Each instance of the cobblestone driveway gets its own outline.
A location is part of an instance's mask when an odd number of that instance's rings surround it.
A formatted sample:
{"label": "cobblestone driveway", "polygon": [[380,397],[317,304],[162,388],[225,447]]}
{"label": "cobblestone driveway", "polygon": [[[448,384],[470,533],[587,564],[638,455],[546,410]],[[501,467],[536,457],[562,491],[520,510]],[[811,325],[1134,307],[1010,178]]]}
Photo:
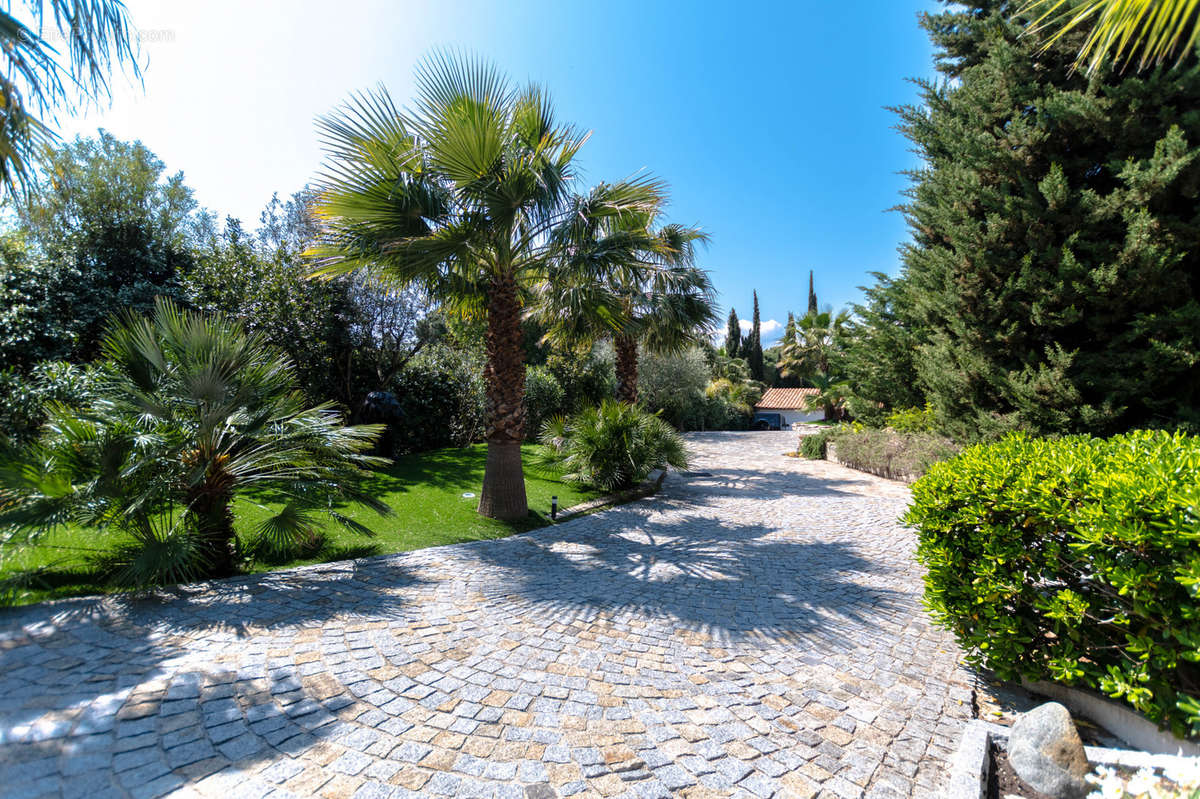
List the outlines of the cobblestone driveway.
{"label": "cobblestone driveway", "polygon": [[913,537],[894,523],[906,500],[905,488],[848,470],[779,456],[795,441],[786,433],[694,435],[695,473],[671,476],[659,497],[511,538],[253,577],[137,602],[78,600],[0,613],[0,794],[7,796],[156,796],[172,793],[220,797],[553,796],[927,796],[934,795],[957,734],[970,713],[970,686],[949,636],[930,626],[920,607],[920,572],[911,559]]}

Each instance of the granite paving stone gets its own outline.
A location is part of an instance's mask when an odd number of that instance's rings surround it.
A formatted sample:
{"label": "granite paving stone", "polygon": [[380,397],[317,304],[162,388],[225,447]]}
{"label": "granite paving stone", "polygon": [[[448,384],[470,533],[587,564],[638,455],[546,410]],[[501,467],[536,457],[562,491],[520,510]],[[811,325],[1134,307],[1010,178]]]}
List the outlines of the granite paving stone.
{"label": "granite paving stone", "polygon": [[181,796],[232,799],[245,796],[470,797],[838,797],[935,796],[945,781],[947,760],[971,714],[972,683],[950,634],[933,625],[921,606],[922,572],[914,560],[915,536],[896,522],[910,498],[906,486],[832,465],[787,457],[796,433],[691,433],[692,470],[669,476],[658,495],[521,535],[173,588],[152,594],[64,600],[0,612],[0,796]]}

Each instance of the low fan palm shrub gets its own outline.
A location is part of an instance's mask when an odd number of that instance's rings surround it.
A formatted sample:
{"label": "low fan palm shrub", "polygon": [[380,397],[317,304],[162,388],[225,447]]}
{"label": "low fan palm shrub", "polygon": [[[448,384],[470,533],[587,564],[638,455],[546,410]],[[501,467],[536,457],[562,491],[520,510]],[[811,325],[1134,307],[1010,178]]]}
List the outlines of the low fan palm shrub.
{"label": "low fan palm shrub", "polygon": [[386,513],[387,508],[358,490],[370,467],[387,462],[367,455],[381,429],[375,426],[347,426],[330,406],[308,407],[294,385],[293,365],[286,357],[237,324],[186,311],[160,300],[151,318],[129,315],[111,327],[103,343],[104,362],[89,402],[78,408],[52,404],[38,440],[0,470],[0,527],[18,531],[8,545],[31,540],[59,524],[120,531],[128,537],[111,561],[114,582],[131,587],[231,574],[239,565],[231,504],[240,494],[279,509],[254,531],[264,542],[282,545],[315,536],[315,514],[321,510],[353,531],[370,532],[336,510],[346,500],[355,500]]}
{"label": "low fan palm shrub", "polygon": [[974,446],[952,460],[935,465],[913,488],[913,503],[904,520],[919,531],[919,558],[926,567],[926,601],[936,619],[955,633],[972,662],[991,668],[1003,679],[1053,680],[1100,690],[1179,732],[1200,735],[1200,460],[1200,437],[1162,431],[1138,431],[1105,440],[1081,436],[1043,440],[1016,433],[994,444]]}
{"label": "low fan palm shrub", "polygon": [[636,406],[610,399],[595,408],[587,409],[570,418],[557,417],[545,423],[541,438],[547,462],[561,470],[565,481],[583,484],[610,491],[630,488],[645,480],[652,470],[670,467],[687,469],[688,454],[681,435],[661,418]]}

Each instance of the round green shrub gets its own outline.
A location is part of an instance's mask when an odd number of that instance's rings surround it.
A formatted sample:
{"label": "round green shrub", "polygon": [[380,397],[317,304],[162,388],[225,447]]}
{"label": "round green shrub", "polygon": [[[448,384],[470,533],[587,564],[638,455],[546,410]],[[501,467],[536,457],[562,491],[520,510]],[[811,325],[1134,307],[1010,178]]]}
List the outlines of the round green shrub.
{"label": "round green shrub", "polygon": [[1200,735],[1200,471],[1200,438],[1180,433],[1137,431],[1105,440],[1087,437],[1040,439],[1016,433],[996,443],[972,447],[950,461],[934,465],[913,488],[913,503],[904,520],[919,531],[918,557],[927,569],[926,602],[935,618],[955,633],[971,662],[993,669],[1001,679],[1051,680],[1095,689],[1125,702],[1179,734]]}

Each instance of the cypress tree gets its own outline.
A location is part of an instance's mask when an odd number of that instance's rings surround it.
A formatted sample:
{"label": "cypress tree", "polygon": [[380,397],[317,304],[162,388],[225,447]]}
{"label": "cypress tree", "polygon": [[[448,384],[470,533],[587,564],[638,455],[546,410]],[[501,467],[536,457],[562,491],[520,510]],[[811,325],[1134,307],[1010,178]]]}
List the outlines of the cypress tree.
{"label": "cypress tree", "polygon": [[754,380],[762,381],[764,379],[763,352],[761,344],[761,327],[759,305],[756,291],[753,293],[753,305],[752,330],[744,346],[745,354],[751,375]]}
{"label": "cypress tree", "polygon": [[968,0],[921,19],[937,50],[937,67],[946,80],[920,82],[923,104],[899,109],[901,128],[924,159],[903,208],[913,239],[902,249],[901,314],[914,316],[914,336],[923,341],[913,359],[920,384],[950,433],[968,439],[1020,428],[1046,433],[1085,432],[1103,434],[1138,426],[1196,425],[1200,420],[1200,249],[1200,61],[1193,52],[1182,65],[1139,73],[1104,71],[1092,78],[1071,69],[1082,34],[1070,33],[1046,51],[1035,36],[1021,36],[1026,20],[1012,18],[1018,2]]}
{"label": "cypress tree", "polygon": [[808,298],[807,313],[811,315],[818,313],[818,304],[817,297],[814,290],[814,275],[813,270],[810,270],[810,276],[808,294]]}
{"label": "cypress tree", "polygon": [[740,328],[740,323],[735,309],[731,308],[728,319],[725,343],[725,351],[727,356],[731,358],[737,358],[741,356],[741,350],[742,338]]}

